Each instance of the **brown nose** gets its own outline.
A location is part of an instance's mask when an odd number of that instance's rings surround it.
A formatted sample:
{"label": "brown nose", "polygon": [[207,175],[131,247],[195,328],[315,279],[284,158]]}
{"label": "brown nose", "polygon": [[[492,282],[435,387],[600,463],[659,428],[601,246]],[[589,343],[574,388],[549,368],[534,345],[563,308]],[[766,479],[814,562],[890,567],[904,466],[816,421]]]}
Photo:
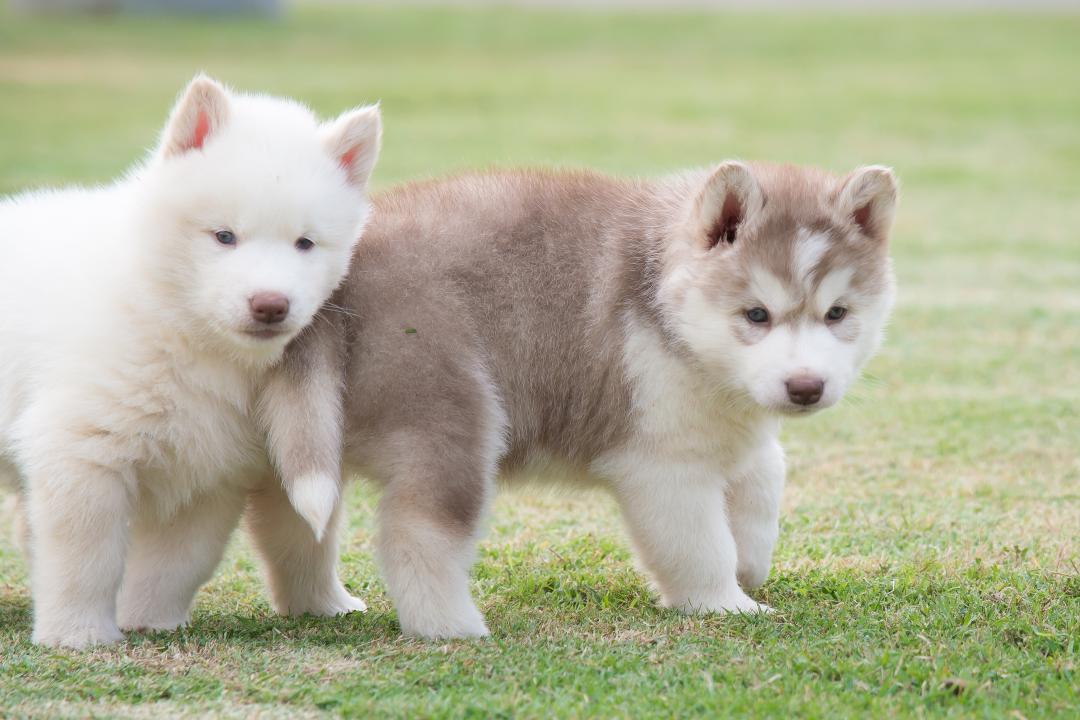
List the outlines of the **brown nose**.
{"label": "brown nose", "polygon": [[808,376],[799,376],[786,381],[786,387],[790,400],[794,403],[801,405],[813,405],[819,401],[823,393],[824,382],[820,379]]}
{"label": "brown nose", "polygon": [[259,322],[269,324],[281,323],[287,316],[289,309],[289,302],[287,297],[280,293],[270,292],[260,292],[250,298],[249,304],[252,317]]}

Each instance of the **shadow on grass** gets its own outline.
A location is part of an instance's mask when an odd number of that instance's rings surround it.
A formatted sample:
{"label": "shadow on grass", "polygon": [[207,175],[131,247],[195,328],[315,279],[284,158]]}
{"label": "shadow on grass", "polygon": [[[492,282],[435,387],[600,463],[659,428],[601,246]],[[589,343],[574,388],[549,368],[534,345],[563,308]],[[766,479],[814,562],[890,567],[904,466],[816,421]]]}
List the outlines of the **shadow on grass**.
{"label": "shadow on grass", "polygon": [[788,714],[797,705],[878,712],[932,705],[1006,709],[1022,699],[1054,709],[1067,702],[1080,634],[1080,584],[1075,577],[985,565],[948,569],[922,561],[869,570],[826,568],[776,574],[756,596],[777,608],[776,614],[687,616],[657,608],[643,579],[622,561],[580,566],[571,558],[517,562],[512,574],[485,564],[478,570],[478,597],[494,636],[481,641],[425,642],[402,638],[392,608],[379,596],[370,611],[332,618],[274,616],[261,602],[238,613],[222,610],[225,600],[213,593],[196,612],[191,626],[174,632],[132,633],[123,645],[81,653],[42,649],[29,645],[30,609],[27,599],[0,598],[0,695],[14,705],[51,700],[76,703],[140,704],[174,700],[184,706],[257,703],[359,714],[411,715],[418,708],[455,715],[472,706],[480,715],[637,714],[714,714],[741,707],[756,714]]}
{"label": "shadow on grass", "polygon": [[31,606],[28,600],[23,598],[10,598],[6,596],[0,596],[0,627],[5,630],[16,629],[23,629],[29,634],[32,618]]}
{"label": "shadow on grass", "polygon": [[[515,567],[517,577],[499,584],[507,575],[478,569],[479,604],[498,643],[535,642],[576,635],[592,641],[647,641],[678,635],[703,639],[730,638],[753,644],[794,642],[857,634],[919,649],[919,635],[958,643],[990,640],[1050,657],[1076,651],[1080,628],[1080,578],[1073,575],[979,565],[949,571],[926,562],[867,570],[823,569],[775,574],[755,596],[777,610],[769,615],[712,615],[690,616],[658,607],[643,577],[621,562],[610,568],[579,567],[562,560],[556,563],[524,562]],[[191,625],[175,631],[129,633],[126,645],[131,648],[233,646],[237,648],[354,648],[398,642],[401,638],[395,612],[381,598],[380,607],[336,617],[280,617],[266,608],[245,614],[197,607]],[[28,647],[32,616],[28,598],[0,597],[0,626],[10,642]]]}

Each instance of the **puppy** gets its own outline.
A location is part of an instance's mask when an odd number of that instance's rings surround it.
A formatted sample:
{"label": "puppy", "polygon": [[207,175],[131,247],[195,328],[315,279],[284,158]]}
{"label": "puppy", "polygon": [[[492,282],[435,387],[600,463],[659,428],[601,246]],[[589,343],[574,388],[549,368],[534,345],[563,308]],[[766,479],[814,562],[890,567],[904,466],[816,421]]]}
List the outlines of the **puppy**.
{"label": "puppy", "polygon": [[[255,515],[286,517],[292,513],[282,490],[261,483],[274,478],[265,454],[258,394],[290,341],[306,326],[343,277],[369,211],[364,189],[378,154],[380,119],[377,107],[360,108],[321,125],[308,109],[288,100],[231,93],[210,78],[198,77],[183,92],[151,156],[109,187],[31,192],[0,201],[0,305],[0,478],[20,492],[28,521],[21,535],[30,547],[35,643],[76,648],[122,639],[120,628],[173,628],[186,622],[194,592],[211,574],[252,490],[257,492]],[[332,564],[303,563],[292,596],[276,603],[281,610],[330,614],[362,607],[336,580],[333,539],[322,544]],[[255,526],[257,545],[273,553],[274,537]]]}
{"label": "puppy", "polygon": [[[786,471],[778,434],[782,417],[804,416],[837,403],[878,347],[895,295],[887,248],[898,188],[890,169],[865,166],[840,179],[814,169],[733,162],[656,181],[620,180],[589,173],[499,172],[406,186],[376,199],[373,222],[356,252],[352,273],[326,310],[325,334],[300,337],[283,365],[293,369],[292,388],[319,387],[322,393],[293,391],[293,410],[276,433],[300,444],[306,430],[336,440],[343,417],[345,460],[380,486],[378,557],[404,633],[427,638],[483,636],[489,632],[469,593],[468,580],[477,534],[497,478],[536,473],[604,484],[617,497],[637,555],[654,579],[664,605],[687,612],[757,612],[767,609],[745,593],[765,582],[778,532],[778,508]],[[286,472],[285,483],[331,504],[336,496],[336,465],[331,453],[324,472]]]}

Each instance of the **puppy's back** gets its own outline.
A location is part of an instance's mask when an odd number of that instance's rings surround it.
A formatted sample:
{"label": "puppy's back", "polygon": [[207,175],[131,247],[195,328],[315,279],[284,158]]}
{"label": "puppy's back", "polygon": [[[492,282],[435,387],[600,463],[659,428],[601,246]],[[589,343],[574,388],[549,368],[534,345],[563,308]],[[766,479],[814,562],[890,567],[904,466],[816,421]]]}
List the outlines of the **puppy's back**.
{"label": "puppy's back", "polygon": [[641,299],[653,292],[648,267],[653,260],[647,235],[658,214],[654,188],[645,182],[618,180],[587,172],[512,171],[473,175],[407,185],[375,198],[373,218],[356,253],[341,303],[356,313],[353,373],[348,389],[377,386],[390,380],[373,377],[374,372],[393,374],[413,362],[412,374],[438,376],[448,383],[455,374],[465,376],[470,363],[484,366],[509,416],[511,458],[538,446],[572,458],[589,456],[619,433],[626,417],[627,387],[621,375],[622,311],[629,305],[649,305]]}

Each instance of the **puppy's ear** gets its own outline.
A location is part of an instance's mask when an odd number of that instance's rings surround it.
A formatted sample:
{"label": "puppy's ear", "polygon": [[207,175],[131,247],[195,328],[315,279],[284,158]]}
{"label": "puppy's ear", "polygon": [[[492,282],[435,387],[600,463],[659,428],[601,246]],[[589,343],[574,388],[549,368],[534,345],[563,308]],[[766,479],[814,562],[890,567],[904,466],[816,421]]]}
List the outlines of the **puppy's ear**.
{"label": "puppy's ear", "polygon": [[692,213],[693,230],[703,247],[710,250],[718,246],[733,245],[738,239],[742,228],[747,220],[760,211],[764,204],[764,198],[760,185],[749,166],[739,161],[730,160],[724,162],[709,176],[695,201]]}
{"label": "puppy's ear", "polygon": [[887,167],[874,165],[858,168],[845,179],[838,193],[836,202],[839,212],[857,226],[864,235],[878,242],[884,243],[888,238],[892,226],[898,194],[898,183],[891,169]]}
{"label": "puppy's ear", "polygon": [[381,141],[381,116],[378,104],[350,110],[322,127],[323,141],[328,150],[346,172],[350,183],[361,188],[365,186],[378,158]]}
{"label": "puppy's ear", "polygon": [[208,138],[217,133],[227,121],[229,113],[229,96],[224,87],[210,77],[200,74],[193,79],[182,93],[172,112],[163,132],[160,146],[163,157],[173,157],[202,148]]}

